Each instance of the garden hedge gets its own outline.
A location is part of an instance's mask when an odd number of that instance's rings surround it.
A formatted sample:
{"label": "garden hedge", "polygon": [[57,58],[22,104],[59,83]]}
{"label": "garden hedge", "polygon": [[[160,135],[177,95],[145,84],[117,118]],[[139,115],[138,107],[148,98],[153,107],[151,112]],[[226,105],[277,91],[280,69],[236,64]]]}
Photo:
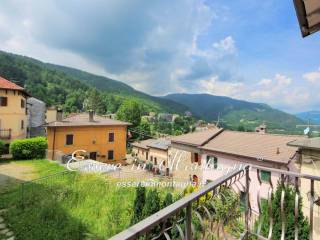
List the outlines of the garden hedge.
{"label": "garden hedge", "polygon": [[13,158],[18,160],[33,159],[41,159],[45,157],[46,150],[48,145],[47,143],[47,139],[43,137],[34,137],[36,138],[21,139],[12,141],[10,145],[10,152],[13,156]]}
{"label": "garden hedge", "polygon": [[1,156],[1,155],[5,153],[5,148],[6,150],[5,146],[5,143],[2,141],[0,141],[0,158]]}

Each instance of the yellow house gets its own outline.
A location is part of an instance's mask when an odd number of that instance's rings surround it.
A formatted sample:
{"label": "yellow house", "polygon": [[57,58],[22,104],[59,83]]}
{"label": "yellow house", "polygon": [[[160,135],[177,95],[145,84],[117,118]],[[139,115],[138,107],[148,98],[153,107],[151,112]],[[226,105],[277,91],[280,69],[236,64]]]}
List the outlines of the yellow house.
{"label": "yellow house", "polygon": [[27,113],[26,100],[29,95],[26,92],[23,88],[1,77],[0,78],[0,140],[4,141],[8,143],[12,140],[20,138],[27,138]]}
{"label": "yellow house", "polygon": [[93,112],[86,114],[77,114],[69,117],[62,120],[62,112],[58,111],[57,116],[57,121],[52,122],[47,124],[48,150],[48,159],[57,159],[58,154],[64,154],[69,155],[78,150],[84,150],[87,152],[87,156],[91,159],[103,162],[111,162],[119,160],[124,160],[126,156],[126,147],[127,127],[130,123],[120,121],[100,116],[94,116]]}

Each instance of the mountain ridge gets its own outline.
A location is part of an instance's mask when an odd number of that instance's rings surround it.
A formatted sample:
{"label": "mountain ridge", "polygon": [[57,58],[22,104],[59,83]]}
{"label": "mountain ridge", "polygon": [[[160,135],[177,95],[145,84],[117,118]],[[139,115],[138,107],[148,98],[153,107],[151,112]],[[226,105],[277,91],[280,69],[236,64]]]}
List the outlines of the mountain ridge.
{"label": "mountain ridge", "polygon": [[163,97],[185,104],[194,114],[207,121],[216,121],[220,116],[222,119],[222,124],[228,128],[236,129],[244,127],[247,130],[254,130],[255,127],[265,122],[268,126],[269,129],[275,132],[288,131],[292,133],[301,133],[297,130],[295,130],[297,124],[303,124],[303,121],[294,116],[279,110],[275,109],[264,103],[255,103],[243,100],[239,100],[224,96],[218,96],[207,94],[195,94],[180,93],[176,94],[169,94]]}

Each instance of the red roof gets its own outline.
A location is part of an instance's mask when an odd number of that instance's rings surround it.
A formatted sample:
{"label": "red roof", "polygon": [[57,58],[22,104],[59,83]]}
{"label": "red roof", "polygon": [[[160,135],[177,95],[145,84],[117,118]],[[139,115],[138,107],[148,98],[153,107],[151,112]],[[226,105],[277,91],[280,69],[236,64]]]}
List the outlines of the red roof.
{"label": "red roof", "polygon": [[0,89],[6,89],[15,90],[19,90],[24,91],[24,88],[21,87],[10,81],[5,79],[0,76]]}

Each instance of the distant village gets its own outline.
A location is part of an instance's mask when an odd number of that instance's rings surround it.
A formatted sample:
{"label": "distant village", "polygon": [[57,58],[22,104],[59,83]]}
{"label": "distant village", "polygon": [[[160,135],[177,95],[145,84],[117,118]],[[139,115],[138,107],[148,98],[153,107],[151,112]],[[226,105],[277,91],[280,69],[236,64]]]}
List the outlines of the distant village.
{"label": "distant village", "polygon": [[[273,169],[320,176],[320,138],[309,138],[304,136],[267,134],[267,125],[263,124],[257,127],[255,132],[246,132],[225,130],[217,124],[208,124],[201,121],[195,122],[188,133],[175,136],[165,134],[156,136],[149,136],[142,132],[143,139],[132,139],[131,123],[117,120],[115,114],[100,116],[91,111],[83,113],[72,113],[67,116],[59,109],[55,107],[47,107],[45,103],[31,96],[21,87],[3,78],[0,78],[0,140],[4,141],[6,145],[17,139],[31,138],[39,136],[46,136],[48,143],[46,158],[63,163],[69,160],[73,152],[81,149],[87,151],[85,158],[103,163],[120,163],[124,166],[138,164],[147,166],[144,170],[155,176],[161,176],[170,178],[185,179],[196,184],[204,184],[214,181],[224,175],[228,169],[238,168],[247,164],[251,164],[250,177],[253,181],[251,190],[252,209],[258,211],[257,193],[264,199],[268,199],[268,185],[263,183],[272,183],[275,187],[279,178],[279,173],[271,171]],[[148,116],[142,116],[142,120],[152,123],[159,119],[165,122],[172,123],[180,115],[176,114],[150,112]],[[301,194],[307,196],[309,190],[302,187]],[[185,112],[186,117],[192,117],[191,112]],[[320,185],[315,187],[320,193]],[[308,184],[302,180],[301,185]],[[306,202],[304,210],[308,211]],[[259,166],[265,170],[257,170]],[[258,172],[260,178],[256,178]],[[258,186],[263,189],[261,192]]]}

